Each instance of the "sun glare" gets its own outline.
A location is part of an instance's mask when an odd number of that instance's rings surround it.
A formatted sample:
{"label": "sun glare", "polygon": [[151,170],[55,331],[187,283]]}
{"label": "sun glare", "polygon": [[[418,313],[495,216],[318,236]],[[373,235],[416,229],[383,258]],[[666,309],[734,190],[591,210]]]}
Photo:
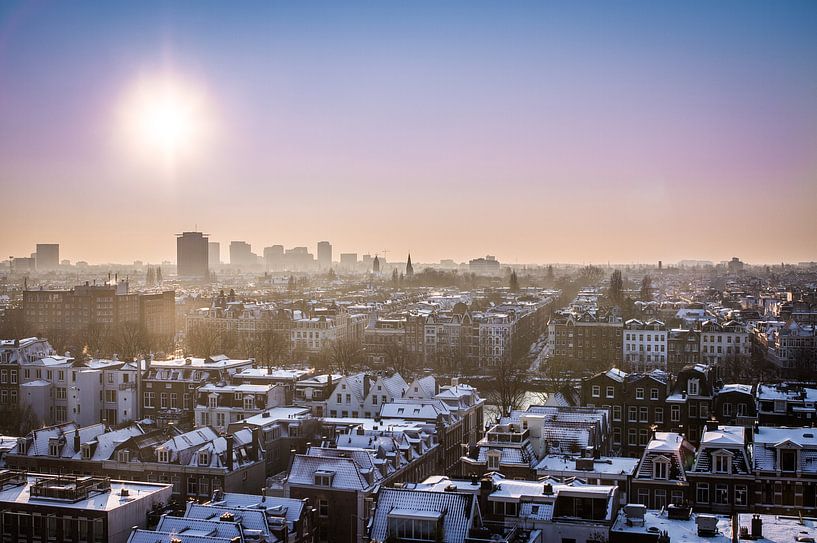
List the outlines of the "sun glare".
{"label": "sun glare", "polygon": [[129,135],[130,144],[137,150],[150,156],[174,161],[197,150],[205,135],[207,112],[202,94],[193,87],[173,78],[159,78],[140,81],[127,96],[123,108],[125,128]]}

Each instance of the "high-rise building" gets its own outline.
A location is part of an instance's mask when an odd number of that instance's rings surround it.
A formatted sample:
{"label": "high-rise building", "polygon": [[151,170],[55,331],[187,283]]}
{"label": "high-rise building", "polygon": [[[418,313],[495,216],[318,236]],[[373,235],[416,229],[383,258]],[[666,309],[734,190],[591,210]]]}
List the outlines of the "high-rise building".
{"label": "high-rise building", "polygon": [[284,251],[284,247],[281,245],[274,245],[269,247],[265,247],[263,254],[265,269],[268,271],[280,271],[283,269]]}
{"label": "high-rise building", "polygon": [[317,256],[318,264],[319,268],[325,270],[331,268],[332,264],[332,245],[327,241],[322,241],[317,243]]}
{"label": "high-rise building", "polygon": [[257,265],[257,255],[252,253],[250,244],[243,241],[231,241],[229,251],[230,249],[230,265],[237,266],[249,267]]}
{"label": "high-rise building", "polygon": [[220,242],[208,242],[208,265],[211,270],[219,267],[221,263],[220,258]]}
{"label": "high-rise building", "polygon": [[340,253],[340,266],[346,271],[353,271],[357,267],[358,257],[357,253]]}
{"label": "high-rise building", "polygon": [[37,244],[35,256],[37,269],[40,270],[52,270],[58,268],[59,264],[59,244]]}
{"label": "high-rise building", "polygon": [[181,234],[177,234],[177,275],[180,277],[205,279],[209,277],[208,258],[209,247],[207,235],[200,232],[184,232]]}

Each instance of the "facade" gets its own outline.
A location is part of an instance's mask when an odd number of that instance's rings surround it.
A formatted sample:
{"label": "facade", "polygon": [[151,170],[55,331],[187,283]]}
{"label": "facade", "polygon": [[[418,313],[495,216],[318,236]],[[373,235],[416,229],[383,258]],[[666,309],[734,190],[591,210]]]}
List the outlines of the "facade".
{"label": "facade", "polygon": [[604,407],[610,410],[611,438],[611,450],[623,456],[640,457],[654,429],[665,430],[670,429],[670,419],[666,402],[670,389],[670,377],[665,371],[653,370],[647,373],[626,373],[617,369],[612,369],[582,381],[581,389],[581,402],[584,407]]}
{"label": "facade", "polygon": [[209,270],[214,270],[220,267],[221,263],[221,259],[220,242],[208,242],[208,264]]}
{"label": "facade", "polygon": [[756,390],[756,396],[758,412],[757,416],[759,424],[763,425],[786,426],[800,426],[813,425],[817,417],[817,383],[783,382],[781,383],[759,383]]}
{"label": "facade", "polygon": [[747,361],[751,354],[751,346],[748,333],[743,325],[734,321],[730,321],[720,324],[714,321],[703,323],[701,329],[700,338],[701,342],[700,349],[701,357],[700,361],[709,364],[718,364],[730,360]]}
{"label": "facade", "polygon": [[175,293],[171,291],[153,294],[129,293],[127,281],[122,281],[116,286],[88,285],[78,286],[70,290],[24,290],[23,295],[23,316],[25,324],[31,329],[41,332],[45,335],[49,333],[84,333],[95,328],[111,328],[121,325],[135,325],[140,327],[152,337],[159,339],[172,338],[175,334]]}
{"label": "facade", "polygon": [[689,497],[694,506],[695,510],[718,513],[748,512],[750,508],[750,501],[754,488],[754,475],[750,448],[752,429],[738,426],[720,426],[715,422],[710,422],[702,437],[693,466],[687,472],[691,491]]}
{"label": "facade", "polygon": [[654,369],[667,369],[667,343],[668,333],[665,325],[662,321],[654,320],[643,322],[636,319],[630,319],[624,324],[623,345],[623,354],[625,366],[633,371],[650,371]]}
{"label": "facade", "polygon": [[177,275],[181,278],[200,279],[207,279],[209,276],[209,248],[207,235],[200,232],[184,232],[181,234],[177,234]]}
{"label": "facade", "polygon": [[812,427],[790,428],[779,428],[764,426],[758,426],[753,429],[752,438],[752,456],[755,482],[752,503],[755,511],[791,515],[800,515],[812,517],[817,513],[817,464],[814,460],[817,456],[817,431]]}
{"label": "facade", "polygon": [[250,244],[243,241],[231,241],[229,246],[230,260],[231,266],[250,267],[257,265],[257,256],[252,253]]}
{"label": "facade", "polygon": [[623,323],[621,319],[612,315],[606,318],[598,317],[588,312],[583,312],[578,315],[570,314],[566,316],[556,314],[548,323],[548,343],[551,353],[570,362],[584,363],[590,360],[594,366],[603,365],[609,365],[613,367],[620,367],[622,360],[622,343]]}
{"label": "facade", "polygon": [[631,503],[641,504],[650,509],[658,509],[665,508],[671,504],[683,504],[689,502],[689,483],[686,472],[693,466],[695,449],[682,435],[674,432],[656,432],[643,453],[636,475],[631,484]]}
{"label": "facade", "polygon": [[715,415],[716,399],[718,392],[715,368],[701,364],[684,367],[677,375],[673,388],[673,393],[667,398],[670,428],[682,432],[691,443],[697,445],[702,435],[706,422],[710,417]]}
{"label": "facade", "polygon": [[498,275],[500,272],[500,263],[494,256],[488,255],[486,257],[473,259],[469,260],[469,271],[478,275]]}
{"label": "facade", "polygon": [[205,384],[196,390],[197,398],[194,419],[197,426],[211,426],[221,432],[225,431],[228,425],[253,416],[269,409],[286,405],[285,389],[272,384],[227,384],[223,382]]}
{"label": "facade", "polygon": [[317,421],[312,416],[308,408],[296,407],[275,407],[229,425],[228,432],[234,433],[241,429],[247,428],[258,433],[260,444],[264,452],[267,476],[273,476],[286,470],[289,465],[291,450],[304,450],[305,444],[311,440],[317,431]]}

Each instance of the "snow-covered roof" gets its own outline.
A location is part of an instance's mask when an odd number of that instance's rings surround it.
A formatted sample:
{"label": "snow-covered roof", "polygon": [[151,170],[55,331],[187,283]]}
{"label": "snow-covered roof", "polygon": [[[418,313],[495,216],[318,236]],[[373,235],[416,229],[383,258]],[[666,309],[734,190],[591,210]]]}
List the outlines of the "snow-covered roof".
{"label": "snow-covered roof", "polygon": [[389,516],[395,515],[395,511],[402,517],[413,516],[419,518],[427,518],[429,514],[437,518],[443,514],[442,539],[448,543],[462,543],[465,539],[477,513],[474,495],[456,492],[443,492],[385,488],[380,490],[375,511],[373,516],[370,536],[372,540],[383,541],[387,539],[388,533]]}

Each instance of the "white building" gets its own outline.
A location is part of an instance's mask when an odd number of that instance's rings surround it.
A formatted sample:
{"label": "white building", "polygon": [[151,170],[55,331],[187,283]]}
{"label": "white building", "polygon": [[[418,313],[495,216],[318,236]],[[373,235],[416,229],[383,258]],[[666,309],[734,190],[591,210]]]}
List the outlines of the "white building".
{"label": "white building", "polygon": [[654,369],[666,369],[667,361],[667,329],[664,323],[658,320],[652,320],[645,322],[635,319],[630,319],[625,323],[623,335],[623,359],[629,370],[648,372]]}

